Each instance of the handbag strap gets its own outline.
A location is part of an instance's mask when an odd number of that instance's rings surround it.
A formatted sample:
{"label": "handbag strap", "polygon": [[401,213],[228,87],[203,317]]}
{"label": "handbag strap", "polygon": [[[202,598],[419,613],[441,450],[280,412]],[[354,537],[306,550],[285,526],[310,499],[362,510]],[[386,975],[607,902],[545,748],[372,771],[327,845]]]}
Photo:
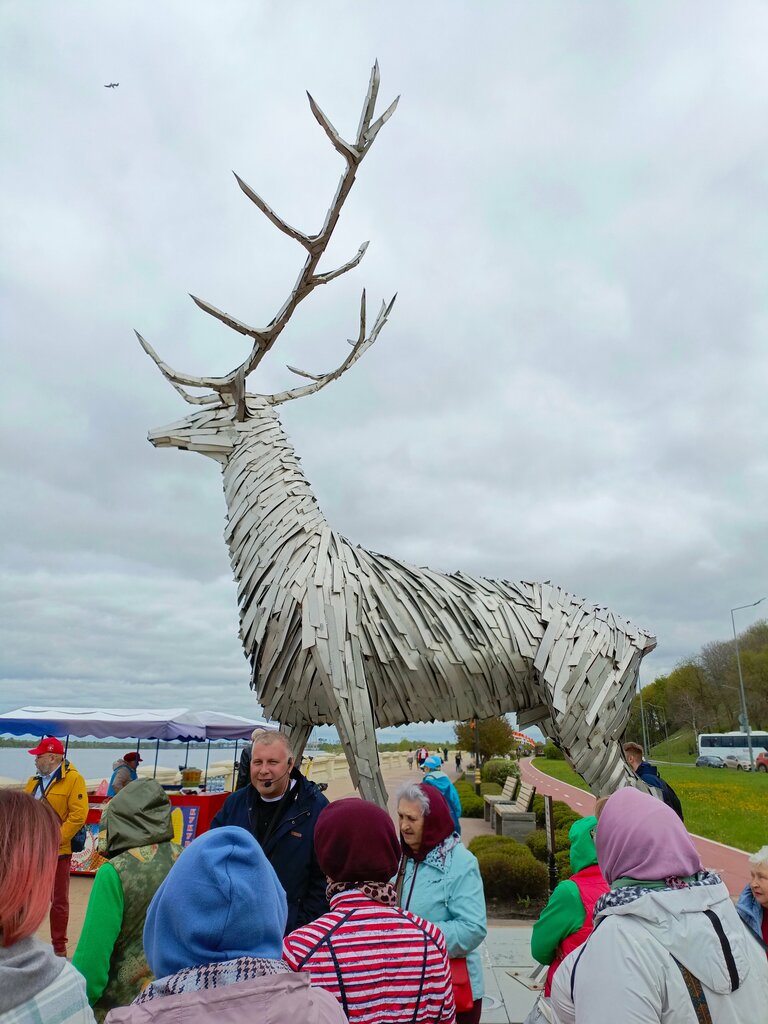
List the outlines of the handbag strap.
{"label": "handbag strap", "polygon": [[688,970],[679,960],[670,954],[680,971],[689,994],[698,1024],[713,1024],[712,1018],[703,987],[699,979]]}
{"label": "handbag strap", "polygon": [[406,868],[407,858],[405,854],[403,854],[401,860],[395,882],[396,897],[398,905],[402,906],[402,896],[405,872]]}

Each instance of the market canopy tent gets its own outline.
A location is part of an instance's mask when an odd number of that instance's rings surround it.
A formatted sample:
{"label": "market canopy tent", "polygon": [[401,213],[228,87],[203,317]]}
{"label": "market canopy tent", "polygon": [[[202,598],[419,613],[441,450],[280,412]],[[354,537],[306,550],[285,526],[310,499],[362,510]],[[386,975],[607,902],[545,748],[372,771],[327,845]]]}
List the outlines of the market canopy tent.
{"label": "market canopy tent", "polygon": [[[0,734],[67,737],[71,736],[100,738],[138,739],[138,750],[142,740],[156,740],[154,773],[156,774],[160,740],[171,740],[186,742],[188,755],[190,742],[208,742],[205,763],[205,778],[207,782],[211,740],[248,740],[255,728],[277,729],[264,721],[212,711],[194,712],[184,708],[156,709],[116,709],[31,706],[0,714]],[[234,755],[237,761],[237,742]]]}
{"label": "market canopy tent", "polygon": [[0,714],[0,734],[40,736],[44,735],[107,738],[129,738],[191,742],[226,739],[249,739],[253,730],[258,727],[277,728],[263,721],[212,711],[195,712],[184,708],[156,709],[116,709],[31,706]]}

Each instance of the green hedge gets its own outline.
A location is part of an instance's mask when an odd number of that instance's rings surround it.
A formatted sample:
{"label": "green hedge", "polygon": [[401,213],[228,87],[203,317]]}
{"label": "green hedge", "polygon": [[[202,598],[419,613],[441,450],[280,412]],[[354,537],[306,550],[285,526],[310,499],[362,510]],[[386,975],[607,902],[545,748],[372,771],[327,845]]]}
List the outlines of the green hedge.
{"label": "green hedge", "polygon": [[[536,859],[546,863],[547,859],[547,854],[546,831],[538,829],[525,837],[525,843],[531,851]],[[555,855],[561,852],[568,852],[570,848],[568,836],[568,831],[564,829],[559,829],[554,832]]]}
{"label": "green hedge", "polygon": [[525,843],[528,848],[536,859],[545,863],[547,856],[546,845],[546,835],[543,830],[537,829],[525,837]]}
{"label": "green hedge", "polygon": [[478,858],[478,862],[485,892],[486,899],[501,899],[506,900],[522,898],[536,899],[545,897],[548,892],[548,873],[545,866],[531,857],[521,856],[511,856],[506,852],[482,851]]}
{"label": "green hedge", "polygon": [[488,761],[484,764],[481,770],[481,776],[484,781],[496,783],[502,786],[509,776],[519,778],[519,768],[515,760],[503,758],[496,758]]}
{"label": "green hedge", "polygon": [[508,856],[521,856],[528,857],[532,856],[531,852],[528,847],[509,836],[482,835],[476,837],[470,842],[468,849],[477,857],[487,852],[502,853]]}
{"label": "green hedge", "polygon": [[[569,829],[571,825],[581,817],[579,813],[575,811],[562,801],[553,801],[552,812],[553,822],[556,829],[564,828]],[[533,799],[532,810],[536,817],[536,822],[537,828],[543,828],[545,823],[544,802],[544,797],[537,795]]]}
{"label": "green hedge", "polygon": [[564,761],[565,757],[561,750],[553,742],[549,742],[543,746],[542,754],[546,759]]}
{"label": "green hedge", "polygon": [[484,802],[482,796],[475,795],[474,786],[462,779],[457,780],[455,785],[460,801],[462,809],[462,817],[473,818],[482,818],[484,815]]}

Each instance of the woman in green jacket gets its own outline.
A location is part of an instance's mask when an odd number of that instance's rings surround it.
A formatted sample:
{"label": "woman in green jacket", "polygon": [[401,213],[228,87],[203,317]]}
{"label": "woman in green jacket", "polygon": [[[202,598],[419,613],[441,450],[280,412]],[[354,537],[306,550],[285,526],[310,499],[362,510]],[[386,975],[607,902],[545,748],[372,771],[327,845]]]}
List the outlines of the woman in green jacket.
{"label": "woman in green jacket", "polygon": [[181,851],[173,842],[172,808],[166,793],[153,779],[134,782],[120,791],[107,805],[102,815],[99,842],[100,852],[110,860],[97,871],[89,900],[82,934],[72,962],[86,980],[87,994],[97,1020],[102,1022],[110,1009],[129,1004],[153,977],[145,958],[142,935],[148,905]]}

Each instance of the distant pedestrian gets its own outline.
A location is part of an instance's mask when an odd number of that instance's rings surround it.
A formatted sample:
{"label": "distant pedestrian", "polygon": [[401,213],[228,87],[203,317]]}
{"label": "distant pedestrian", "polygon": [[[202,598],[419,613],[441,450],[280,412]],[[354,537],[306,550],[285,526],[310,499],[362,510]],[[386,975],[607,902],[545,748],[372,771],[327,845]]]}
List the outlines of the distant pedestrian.
{"label": "distant pedestrian", "polygon": [[678,797],[670,785],[662,779],[656,767],[645,761],[643,748],[639,744],[632,742],[623,744],[623,749],[626,760],[639,779],[648,786],[660,790],[664,803],[671,807],[682,821],[684,821],[683,811]]}
{"label": "distant pedestrian", "polygon": [[134,751],[125,754],[113,763],[113,770],[106,796],[113,797],[132,781],[136,781],[138,777],[137,772],[138,764],[143,761],[138,752]]}
{"label": "distant pedestrian", "polygon": [[768,846],[764,846],[749,858],[751,880],[741,893],[737,905],[738,914],[768,955]]}
{"label": "distant pedestrian", "polygon": [[443,796],[449,808],[454,824],[455,831],[460,835],[461,831],[460,819],[462,812],[461,802],[457,790],[449,778],[442,770],[442,764],[438,755],[431,755],[424,763],[425,778],[424,783],[435,787]]}
{"label": "distant pedestrian", "polygon": [[28,752],[35,757],[36,774],[27,781],[25,791],[38,800],[44,800],[50,805],[60,820],[59,850],[50,911],[51,941],[56,955],[67,957],[67,931],[69,919],[69,895],[72,852],[71,840],[85,823],[88,811],[88,799],[85,781],[78,771],[64,757],[64,747],[58,739],[50,737],[41,740],[40,744]]}
{"label": "distant pedestrian", "polygon": [[448,761],[448,749],[447,747],[443,747],[443,761],[444,763]]}
{"label": "distant pedestrian", "polygon": [[86,979],[88,998],[98,1022],[103,1021],[109,1010],[129,1003],[153,977],[144,953],[143,933],[147,909],[156,891],[181,853],[181,847],[173,843],[172,808],[168,797],[160,785],[152,779],[143,779],[123,788],[104,809],[101,820],[99,847],[108,862],[100,866],[93,881],[81,936],[72,963]]}
{"label": "distant pedestrian", "polygon": [[456,750],[455,757],[455,766],[457,774],[461,770],[462,760],[461,752]]}
{"label": "distant pedestrian", "polygon": [[416,756],[417,764],[420,769],[422,768],[424,762],[427,758],[429,756],[429,752],[427,748],[422,746],[417,749]]}
{"label": "distant pedestrian", "polygon": [[389,813],[371,803],[355,798],[336,800],[321,813],[314,833],[318,860],[329,881],[330,913],[288,935],[283,944],[283,957],[294,971],[308,973],[314,986],[326,989],[337,999],[351,1024],[455,1024],[455,1013],[451,976],[443,934],[435,925],[397,907],[396,891],[390,880],[396,875],[401,847]]}
{"label": "distant pedestrian", "polygon": [[412,751],[408,751],[407,760],[409,770],[412,770],[414,762],[414,756]]}

